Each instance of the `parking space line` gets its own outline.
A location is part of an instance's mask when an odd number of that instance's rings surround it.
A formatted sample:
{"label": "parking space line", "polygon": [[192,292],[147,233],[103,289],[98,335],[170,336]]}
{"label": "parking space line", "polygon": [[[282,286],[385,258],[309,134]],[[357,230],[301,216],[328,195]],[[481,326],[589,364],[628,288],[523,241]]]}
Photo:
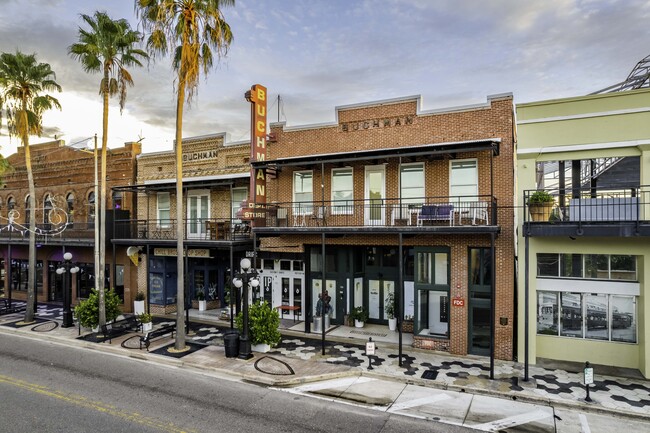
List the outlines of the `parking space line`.
{"label": "parking space line", "polygon": [[500,420],[496,420],[491,422],[478,425],[468,426],[469,427],[486,431],[497,431],[501,429],[510,428],[516,426],[543,419],[551,416],[551,414],[541,410],[537,410],[505,418]]}
{"label": "parking space line", "polygon": [[425,397],[399,403],[394,404],[389,408],[388,412],[393,412],[400,411],[415,407],[434,403],[440,401],[446,400],[452,398],[448,395],[443,393],[429,397]]}
{"label": "parking space line", "polygon": [[583,414],[579,414],[579,416],[581,427],[581,433],[591,433],[591,432],[586,416]]}

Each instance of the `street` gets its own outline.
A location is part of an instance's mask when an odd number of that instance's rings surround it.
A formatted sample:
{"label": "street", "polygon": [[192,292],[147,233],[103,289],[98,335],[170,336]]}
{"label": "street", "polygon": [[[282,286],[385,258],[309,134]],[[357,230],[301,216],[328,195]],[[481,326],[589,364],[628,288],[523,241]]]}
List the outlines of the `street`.
{"label": "street", "polygon": [[0,432],[135,432],[232,432],[236,431],[257,432],[469,432],[466,428],[412,418],[255,386],[205,372],[182,369],[100,352],[14,336],[0,335],[0,414]]}

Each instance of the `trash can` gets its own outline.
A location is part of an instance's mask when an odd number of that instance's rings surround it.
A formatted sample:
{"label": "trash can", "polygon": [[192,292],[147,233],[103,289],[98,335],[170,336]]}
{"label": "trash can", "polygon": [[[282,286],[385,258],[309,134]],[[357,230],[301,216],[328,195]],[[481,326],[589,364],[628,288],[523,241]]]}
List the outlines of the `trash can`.
{"label": "trash can", "polygon": [[312,332],[317,333],[323,332],[322,331],[322,317],[320,316],[315,316],[313,319],[313,328]]}
{"label": "trash can", "polygon": [[329,330],[330,326],[330,316],[327,314],[323,316],[324,318],[324,325],[323,325],[326,332]]}
{"label": "trash can", "polygon": [[239,353],[239,331],[234,329],[233,330],[229,330],[225,332],[224,336],[224,340],[225,354],[227,358],[234,358],[238,357]]}

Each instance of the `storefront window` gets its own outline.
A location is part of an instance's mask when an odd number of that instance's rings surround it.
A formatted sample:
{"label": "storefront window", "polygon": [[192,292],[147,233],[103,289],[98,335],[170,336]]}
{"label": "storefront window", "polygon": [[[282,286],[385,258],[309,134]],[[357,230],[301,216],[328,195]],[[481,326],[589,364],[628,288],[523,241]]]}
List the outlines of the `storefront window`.
{"label": "storefront window", "polygon": [[[21,259],[12,259],[11,264],[12,269],[11,269],[13,289],[15,291],[28,291],[28,277],[29,261]],[[43,294],[43,264],[42,260],[37,260],[36,265],[36,289],[38,294]]]}
{"label": "storefront window", "polygon": [[116,268],[115,283],[115,291],[120,298],[123,304],[124,302],[124,265],[116,265],[115,270]]}
{"label": "storefront window", "polygon": [[559,277],[559,255],[555,253],[550,254],[546,253],[538,253],[537,256],[537,276],[554,277]]}
{"label": "storefront window", "polygon": [[561,318],[560,327],[561,325],[560,335],[572,337],[583,337],[583,329],[581,293],[560,293],[561,303]]}
{"label": "storefront window", "polygon": [[623,296],[611,295],[611,305],[612,317],[611,322],[612,326],[612,341],[636,343],[637,339],[636,334],[636,298],[632,296]]}
{"label": "storefront window", "polygon": [[544,277],[576,278],[593,279],[637,281],[636,264],[636,256],[630,255],[583,254],[557,253],[539,253],[537,256],[537,277]]}
{"label": "storefront window", "polygon": [[537,334],[554,335],[558,335],[558,293],[552,292],[538,292],[537,319]]}

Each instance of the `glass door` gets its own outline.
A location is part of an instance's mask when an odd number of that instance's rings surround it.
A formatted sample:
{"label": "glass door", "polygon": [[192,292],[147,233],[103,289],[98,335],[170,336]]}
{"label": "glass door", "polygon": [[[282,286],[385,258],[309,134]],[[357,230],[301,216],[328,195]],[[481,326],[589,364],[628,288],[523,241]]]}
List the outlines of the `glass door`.
{"label": "glass door", "polygon": [[206,238],[206,222],[209,218],[209,191],[191,191],[188,193],[187,214],[187,234],[188,238]]}
{"label": "glass door", "polygon": [[366,202],[364,220],[365,225],[380,226],[385,224],[384,200],[385,198],[385,169],[383,165],[381,166],[370,166],[366,167],[365,178],[365,200]]}

